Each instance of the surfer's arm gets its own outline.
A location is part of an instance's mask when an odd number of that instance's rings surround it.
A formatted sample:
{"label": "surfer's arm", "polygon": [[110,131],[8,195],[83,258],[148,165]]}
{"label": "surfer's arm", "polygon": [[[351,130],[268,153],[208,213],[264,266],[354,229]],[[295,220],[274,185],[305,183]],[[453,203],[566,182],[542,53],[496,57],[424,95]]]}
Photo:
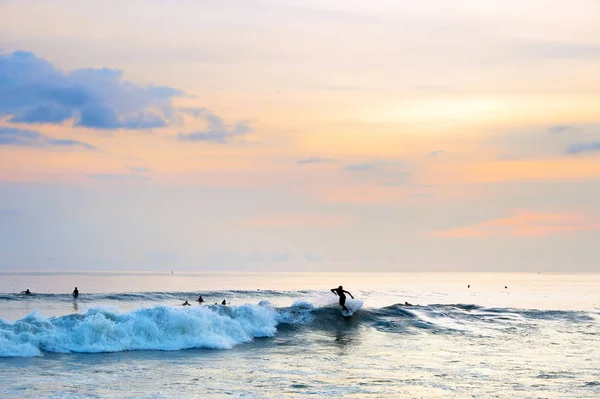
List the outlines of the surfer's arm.
{"label": "surfer's arm", "polygon": [[336,296],[337,294],[335,287],[334,289],[331,289],[331,292],[335,294]]}
{"label": "surfer's arm", "polygon": [[352,299],[354,299],[353,295],[349,292],[344,290],[344,292],[350,295]]}

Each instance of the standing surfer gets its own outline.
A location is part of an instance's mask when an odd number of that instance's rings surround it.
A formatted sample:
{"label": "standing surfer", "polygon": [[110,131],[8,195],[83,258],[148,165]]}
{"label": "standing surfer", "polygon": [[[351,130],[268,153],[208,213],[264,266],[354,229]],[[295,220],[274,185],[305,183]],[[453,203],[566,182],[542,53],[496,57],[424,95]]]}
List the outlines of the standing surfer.
{"label": "standing surfer", "polygon": [[77,298],[79,294],[78,288],[76,286],[75,288],[72,295],[73,295],[74,298]]}
{"label": "standing surfer", "polygon": [[348,308],[345,306],[346,298],[345,293],[349,294],[353,300],[354,298],[350,292],[343,290],[343,288],[341,285],[336,289],[331,289],[331,292],[339,296],[339,303],[345,311],[349,312]]}

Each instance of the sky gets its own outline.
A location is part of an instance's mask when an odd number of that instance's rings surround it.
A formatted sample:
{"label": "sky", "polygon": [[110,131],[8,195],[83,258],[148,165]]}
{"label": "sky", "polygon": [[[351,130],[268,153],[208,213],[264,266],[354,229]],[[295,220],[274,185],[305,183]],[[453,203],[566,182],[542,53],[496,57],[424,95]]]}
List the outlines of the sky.
{"label": "sky", "polygon": [[182,0],[75,1],[0,0],[0,271],[176,270],[311,271],[465,271],[600,272],[600,3],[596,0],[475,1],[471,0],[343,0],[226,0],[214,1]]}

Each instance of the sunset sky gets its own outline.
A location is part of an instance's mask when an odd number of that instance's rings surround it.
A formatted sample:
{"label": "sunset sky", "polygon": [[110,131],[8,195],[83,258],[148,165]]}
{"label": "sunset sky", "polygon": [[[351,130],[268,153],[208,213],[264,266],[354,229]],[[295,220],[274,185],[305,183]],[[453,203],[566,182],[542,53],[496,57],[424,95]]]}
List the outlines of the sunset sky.
{"label": "sunset sky", "polygon": [[505,271],[564,272],[600,272],[600,3],[596,0],[467,1],[333,0],[181,0],[75,1],[0,0],[0,271],[116,270]]}

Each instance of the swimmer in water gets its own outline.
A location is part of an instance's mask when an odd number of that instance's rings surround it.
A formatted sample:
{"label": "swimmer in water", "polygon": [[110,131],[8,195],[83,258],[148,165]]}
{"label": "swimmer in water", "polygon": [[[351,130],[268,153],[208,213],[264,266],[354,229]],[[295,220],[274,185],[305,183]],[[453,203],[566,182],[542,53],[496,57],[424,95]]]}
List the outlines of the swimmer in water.
{"label": "swimmer in water", "polygon": [[78,288],[76,286],[72,294],[74,298],[77,298],[79,294]]}
{"label": "swimmer in water", "polygon": [[201,296],[200,295],[197,301],[200,303],[203,303],[204,301],[203,297]]}
{"label": "swimmer in water", "polygon": [[339,304],[344,310],[348,312],[349,311],[347,307],[345,306],[346,298],[345,293],[348,293],[354,300],[354,298],[350,292],[343,290],[343,288],[341,285],[336,289],[331,289],[331,292],[339,296]]}
{"label": "swimmer in water", "polygon": [[187,300],[181,305],[184,306],[191,306]]}

